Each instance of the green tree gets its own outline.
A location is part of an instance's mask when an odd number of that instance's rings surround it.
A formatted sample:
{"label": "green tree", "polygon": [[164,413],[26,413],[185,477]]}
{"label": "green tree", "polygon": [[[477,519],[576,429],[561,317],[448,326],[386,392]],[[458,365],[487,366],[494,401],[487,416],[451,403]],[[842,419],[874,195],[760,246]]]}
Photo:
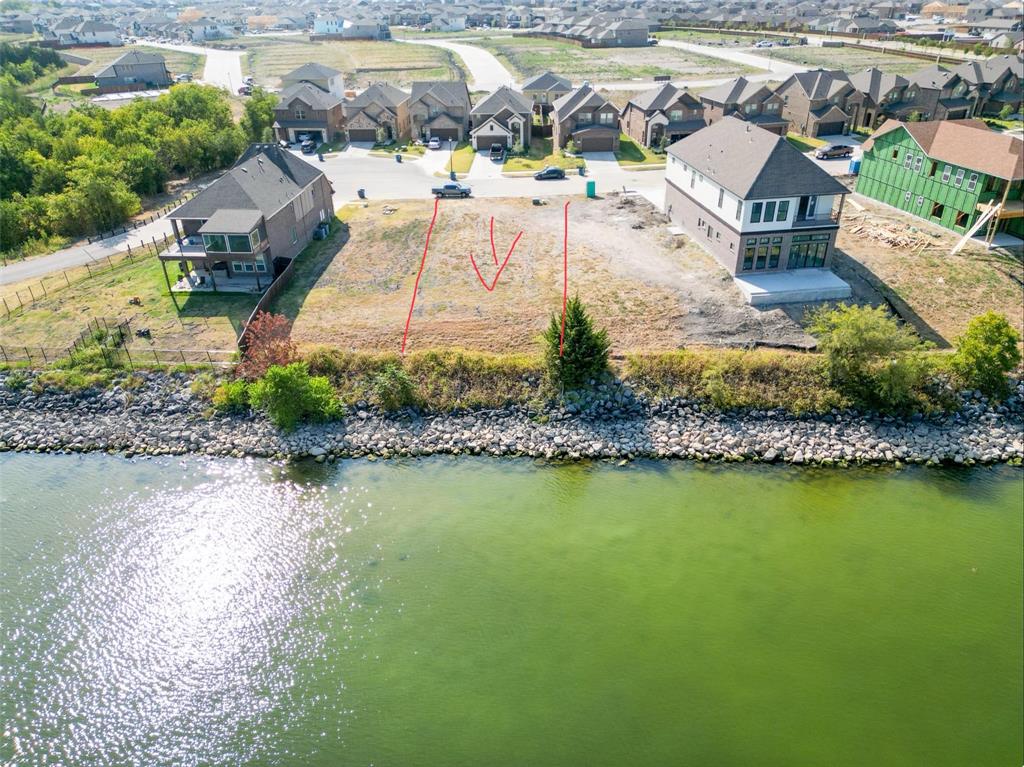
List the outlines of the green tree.
{"label": "green tree", "polygon": [[253,89],[251,96],[246,100],[240,126],[247,139],[252,142],[262,142],[272,140],[272,125],[274,121],[274,109],[278,100],[277,96],[257,87]]}
{"label": "green tree", "polygon": [[599,378],[607,369],[610,343],[606,329],[596,329],[582,301],[576,296],[568,301],[566,308],[564,342],[562,338],[562,318],[560,313],[553,314],[548,327],[543,336],[545,347],[545,362],[551,380],[568,389],[578,388],[587,384],[590,379]]}
{"label": "green tree", "polygon": [[1014,112],[1014,105],[1010,104],[1005,104],[1000,110],[998,114],[1000,119],[1007,120]]}
{"label": "green tree", "polygon": [[270,366],[262,378],[249,387],[251,405],[264,411],[279,428],[290,431],[302,420],[320,421],[338,418],[342,413],[342,408],[327,377],[311,377],[306,362],[295,362],[285,366]]}
{"label": "green tree", "polygon": [[988,396],[1003,398],[1009,393],[1008,374],[1020,364],[1022,358],[1019,346],[1021,337],[1004,316],[993,312],[988,312],[971,320],[963,335],[957,339],[957,348],[951,359],[951,369],[968,386],[980,390]]}

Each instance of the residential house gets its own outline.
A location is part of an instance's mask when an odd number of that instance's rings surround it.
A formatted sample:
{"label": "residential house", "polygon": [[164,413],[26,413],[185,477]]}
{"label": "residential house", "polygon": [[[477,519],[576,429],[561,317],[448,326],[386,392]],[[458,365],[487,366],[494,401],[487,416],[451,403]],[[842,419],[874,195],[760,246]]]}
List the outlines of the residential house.
{"label": "residential house", "polygon": [[595,91],[587,81],[580,87],[561,97],[553,104],[552,119],[552,138],[554,148],[565,148],[571,140],[579,152],[614,151],[619,148],[619,110],[609,101]]}
{"label": "residential house", "polygon": [[851,128],[864,127],[872,130],[887,117],[906,119],[917,112],[920,117],[920,110],[916,100],[920,90],[911,87],[907,78],[871,67],[849,76],[849,81],[861,98],[860,104],[853,104],[853,98],[848,98]]}
{"label": "residential house", "polygon": [[436,15],[432,17],[429,27],[432,31],[443,32],[455,32],[465,30],[467,25],[467,15],[453,11]]}
{"label": "residential house", "polygon": [[819,69],[792,74],[774,92],[783,99],[782,116],[787,121],[789,131],[812,137],[844,134],[850,130],[852,118],[846,109],[849,101],[861,101],[845,72]]}
{"label": "residential house", "polygon": [[863,157],[856,188],[857,192],[961,234],[966,234],[993,205],[1001,203],[991,234],[1003,232],[1024,239],[1024,207],[1021,200],[1024,183],[1024,142],[1017,138],[990,130],[983,121],[971,119],[903,123],[893,120],[886,121],[863,145]]}
{"label": "residential house", "polygon": [[675,142],[705,127],[703,103],[683,89],[668,82],[632,97],[623,111],[621,121],[622,132],[640,144],[650,147],[657,147]]}
{"label": "residential house", "polygon": [[312,37],[322,37],[330,39],[356,39],[387,40],[391,39],[390,28],[386,19],[358,14],[333,15],[317,16],[313,23],[313,32]]}
{"label": "residential house", "polygon": [[28,13],[14,12],[0,14],[0,32],[19,34],[32,34],[35,30],[35,17]]}
{"label": "residential house", "polygon": [[1011,49],[1019,53],[1024,51],[1024,32],[1020,31],[1012,31],[1010,32],[1000,32],[993,36],[989,43],[993,48],[1002,49]]}
{"label": "residential house", "polygon": [[499,144],[510,149],[517,144],[524,148],[529,147],[532,134],[533,102],[523,94],[507,86],[501,86],[474,106],[471,112],[471,120],[473,127],[470,132],[471,142],[474,149],[483,150],[490,148],[493,144]]}
{"label": "residential house", "polygon": [[521,88],[524,95],[532,100],[534,107],[534,111],[540,115],[542,119],[553,109],[553,105],[556,100],[569,93],[572,89],[572,83],[565,78],[548,71],[530,78],[524,82]]}
{"label": "residential house", "polygon": [[783,98],[761,83],[752,83],[742,76],[733,80],[700,93],[699,98],[704,107],[704,118],[709,125],[729,116],[744,120],[779,135],[786,135],[789,122],[782,116]]}
{"label": "residential house", "polygon": [[[260,290],[266,287],[311,240],[316,229],[333,217],[332,188],[322,170],[274,144],[252,144],[231,169],[201,192],[169,214],[177,245],[159,254],[170,289],[185,290]],[[173,289],[167,274],[167,263],[179,263],[181,275]]]}
{"label": "residential house", "polygon": [[61,45],[74,46],[78,45],[83,46],[93,45],[98,46],[118,46],[122,44],[120,28],[112,24],[100,21],[72,21],[68,19],[52,29]]}
{"label": "residential house", "polygon": [[278,95],[278,102],[274,109],[274,122],[272,127],[278,139],[293,142],[301,140],[306,137],[319,143],[338,140],[344,136],[345,121],[343,107],[343,99],[309,81],[299,81],[286,85]]}
{"label": "residential house", "polygon": [[975,103],[971,114],[980,115],[996,115],[1007,105],[1018,112],[1024,99],[1024,85],[1022,85],[1022,72],[1024,72],[1024,58],[1012,55],[1001,55],[982,60],[970,61],[957,66],[952,71],[961,77],[969,87],[969,97]]}
{"label": "residential house", "polygon": [[[848,190],[782,137],[734,117],[726,117],[670,146],[667,153],[665,211],[673,223],[685,229],[696,242],[710,252],[737,281],[751,304],[843,298],[850,294],[849,286],[827,271],[831,262],[843,203]],[[786,278],[757,282],[745,278],[762,277],[767,273],[788,274]],[[798,270],[819,270],[797,276]]]}
{"label": "residential house", "polygon": [[321,90],[332,94],[340,98],[344,98],[344,77],[342,72],[318,63],[307,63],[289,72],[281,77],[282,88],[286,88],[292,85],[305,82],[315,86]]}
{"label": "residential house", "polygon": [[165,88],[171,84],[172,78],[162,55],[138,50],[131,50],[116,59],[95,74],[96,85],[102,89],[116,89],[131,86],[143,85],[147,88]]}
{"label": "residential house", "polygon": [[349,141],[354,142],[390,143],[401,138],[409,138],[410,128],[406,103],[409,97],[408,93],[385,83],[374,83],[343,105]]}
{"label": "residential house", "polygon": [[234,29],[211,18],[204,17],[182,24],[181,36],[185,39],[195,42],[202,42],[212,40],[220,40],[234,36]]}
{"label": "residential house", "polygon": [[974,102],[968,98],[969,86],[960,76],[939,65],[931,65],[909,76],[904,102],[910,106],[907,116],[916,112],[922,120],[953,120],[970,118],[973,113]]}
{"label": "residential house", "polygon": [[433,137],[463,141],[469,137],[471,103],[468,89],[465,81],[428,81],[412,83],[411,93],[406,102],[405,107],[408,115],[410,135],[415,139],[428,140]]}

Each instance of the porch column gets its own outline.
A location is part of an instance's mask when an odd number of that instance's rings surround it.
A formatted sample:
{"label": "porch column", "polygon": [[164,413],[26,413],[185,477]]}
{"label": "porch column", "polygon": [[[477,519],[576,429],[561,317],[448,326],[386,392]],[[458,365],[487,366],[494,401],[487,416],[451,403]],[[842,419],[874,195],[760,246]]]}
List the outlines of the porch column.
{"label": "porch column", "polygon": [[174,233],[175,238],[180,248],[181,246],[181,237],[176,219],[171,219],[172,228]]}
{"label": "porch column", "polygon": [[846,195],[844,194],[840,196],[840,204],[837,216],[837,223],[841,223],[841,219],[845,203]]}
{"label": "porch column", "polygon": [[160,260],[168,291],[169,295],[171,292],[171,287],[169,281],[169,279],[166,268],[166,261],[162,259]]}

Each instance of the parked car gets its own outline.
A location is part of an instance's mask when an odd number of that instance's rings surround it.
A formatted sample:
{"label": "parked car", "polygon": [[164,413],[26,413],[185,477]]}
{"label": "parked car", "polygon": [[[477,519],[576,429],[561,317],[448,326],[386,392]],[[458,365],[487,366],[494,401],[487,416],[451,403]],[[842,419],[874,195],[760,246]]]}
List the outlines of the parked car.
{"label": "parked car", "polygon": [[647,43],[650,46],[654,46],[658,45],[658,39],[654,37],[649,37]]}
{"label": "parked car", "polygon": [[317,144],[314,140],[308,138],[300,143],[300,147],[303,154],[312,154],[315,152]]}
{"label": "parked car", "polygon": [[565,179],[565,170],[556,166],[548,166],[534,174],[534,180],[546,180]]}
{"label": "parked car", "polygon": [[250,76],[246,76],[242,79],[244,84],[252,86],[254,83],[254,77]]}
{"label": "parked car", "polygon": [[439,187],[435,187],[431,190],[435,197],[439,198],[444,197],[457,197],[466,198],[471,195],[471,188],[467,185],[457,182],[449,182]]}
{"label": "parked car", "polygon": [[814,155],[816,159],[828,159],[848,157],[852,155],[853,151],[853,147],[848,145],[842,145],[837,144],[833,145],[827,145],[817,148]]}
{"label": "parked car", "polygon": [[495,143],[491,145],[489,152],[489,156],[492,161],[502,161],[504,158],[506,148],[499,143]]}
{"label": "parked car", "polygon": [[238,95],[243,96],[249,96],[252,92],[252,88],[249,86],[241,86],[238,90]]}
{"label": "parked car", "polygon": [[183,73],[175,76],[174,81],[180,83],[192,82],[193,78],[192,73]]}
{"label": "parked car", "polygon": [[433,137],[428,140],[427,147],[432,150],[436,150],[440,149],[441,145],[440,139],[436,137]]}
{"label": "parked car", "polygon": [[768,40],[760,40],[755,44],[754,48],[769,48],[773,47],[773,42]]}

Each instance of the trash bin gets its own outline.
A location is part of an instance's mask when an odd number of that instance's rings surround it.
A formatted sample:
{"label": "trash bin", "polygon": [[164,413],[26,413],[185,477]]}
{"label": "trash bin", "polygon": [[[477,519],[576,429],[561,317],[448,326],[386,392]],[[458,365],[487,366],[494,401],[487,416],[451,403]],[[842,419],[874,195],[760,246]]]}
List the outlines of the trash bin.
{"label": "trash bin", "polygon": [[580,166],[579,168],[578,166],[578,175],[582,177],[586,175],[585,168],[584,166]]}
{"label": "trash bin", "polygon": [[358,189],[357,190],[357,194],[360,199],[365,199],[366,196],[364,188],[360,188]]}
{"label": "trash bin", "polygon": [[396,153],[395,155],[395,159],[396,163],[402,163],[402,157],[401,153]]}
{"label": "trash bin", "polygon": [[588,180],[586,183],[586,194],[588,198],[596,198],[596,182],[592,180]]}
{"label": "trash bin", "polygon": [[451,170],[449,176],[451,181],[456,181],[457,179],[457,173],[453,170]]}
{"label": "trash bin", "polygon": [[323,153],[318,153],[318,158],[320,162],[324,162],[324,157]]}
{"label": "trash bin", "polygon": [[851,159],[849,165],[849,170],[850,174],[854,175],[858,175],[861,164],[861,159]]}

